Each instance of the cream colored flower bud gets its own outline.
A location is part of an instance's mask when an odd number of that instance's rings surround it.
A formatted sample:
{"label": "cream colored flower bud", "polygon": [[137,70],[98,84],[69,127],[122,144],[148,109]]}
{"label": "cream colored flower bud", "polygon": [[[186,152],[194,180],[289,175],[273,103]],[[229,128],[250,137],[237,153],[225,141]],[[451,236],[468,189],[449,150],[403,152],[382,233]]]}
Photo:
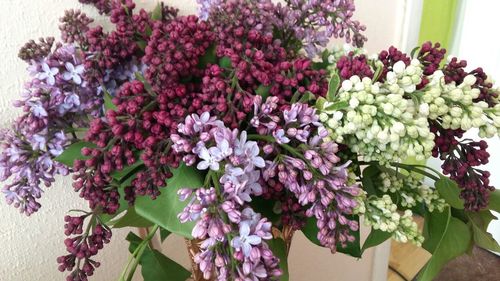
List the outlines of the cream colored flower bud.
{"label": "cream colored flower bud", "polygon": [[473,118],[471,121],[471,126],[475,128],[478,128],[484,125],[485,125],[485,121],[481,118],[482,116],[478,117],[480,118]]}
{"label": "cream colored flower bud", "polygon": [[349,80],[344,80],[342,83],[342,90],[346,91],[346,92],[350,91],[353,87],[353,83]]}
{"label": "cream colored flower bud", "polygon": [[404,62],[403,61],[400,61],[396,62],[393,66],[393,70],[396,75],[403,74],[403,73],[405,70],[406,66]]}
{"label": "cream colored flower bud", "polygon": [[452,107],[450,110],[450,115],[454,117],[461,117],[463,113],[463,110],[459,107]]}
{"label": "cream colored flower bud", "polygon": [[361,80],[359,76],[355,75],[351,77],[350,78],[349,80],[354,84],[361,82]]}
{"label": "cream colored flower bud", "polygon": [[329,118],[329,116],[325,113],[323,112],[319,114],[319,118],[321,122],[326,122]]}
{"label": "cream colored flower bud", "polygon": [[394,110],[394,106],[390,103],[385,103],[387,104],[383,104],[382,107],[385,114],[390,115],[392,114]]}
{"label": "cream colored flower bud", "polygon": [[475,84],[477,80],[475,76],[473,75],[468,75],[464,78],[463,83],[463,84],[471,86]]}
{"label": "cream colored flower bud", "polygon": [[422,115],[427,116],[429,115],[430,107],[428,103],[422,103],[421,105],[420,103],[419,109],[419,113]]}
{"label": "cream colored flower bud", "polygon": [[343,112],[339,111],[335,111],[333,114],[332,118],[336,120],[341,120],[344,114]]}
{"label": "cream colored flower bud", "polygon": [[353,97],[349,100],[349,106],[354,109],[354,108],[358,107],[359,103],[359,100],[357,98]]}

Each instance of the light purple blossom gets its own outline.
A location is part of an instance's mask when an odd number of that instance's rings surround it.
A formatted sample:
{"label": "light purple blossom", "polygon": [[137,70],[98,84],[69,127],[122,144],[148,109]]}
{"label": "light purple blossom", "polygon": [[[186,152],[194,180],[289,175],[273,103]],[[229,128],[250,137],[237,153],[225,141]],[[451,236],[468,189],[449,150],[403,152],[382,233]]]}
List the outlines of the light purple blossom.
{"label": "light purple blossom", "polygon": [[279,129],[273,132],[273,136],[279,144],[286,144],[290,142],[290,139],[285,135],[285,131],[283,129]]}
{"label": "light purple blossom", "polygon": [[[279,162],[267,161],[266,167],[262,173],[264,181],[277,181],[287,188],[295,197],[297,201],[305,210],[305,216],[317,218],[318,238],[322,245],[335,251],[338,244],[344,246],[354,238],[350,232],[358,230],[358,222],[347,218],[352,214],[357,205],[356,196],[360,195],[361,189],[357,184],[348,184],[346,168],[350,163],[339,165],[340,158],[336,155],[339,147],[334,142],[325,140],[325,129],[321,124],[314,109],[305,104],[298,103],[291,106],[289,110],[280,111],[276,109],[269,111],[268,108],[274,108],[275,101],[268,98],[264,104],[257,98],[255,102],[256,114],[252,124],[260,134],[271,135],[275,138],[275,142],[280,144],[284,135],[289,139],[288,146],[295,150],[289,155],[282,155],[283,149],[274,144],[274,150],[281,154]],[[271,130],[265,124],[267,120],[275,120],[278,128]],[[271,148],[266,149],[272,158],[274,152]],[[301,225],[299,220],[296,225]]]}
{"label": "light purple blossom", "polygon": [[222,1],[223,0],[197,0],[198,4],[200,5],[199,10],[199,18],[203,20],[207,20],[209,16],[210,12],[210,10],[216,8],[214,9],[219,8]]}
{"label": "light purple blossom", "polygon": [[28,102],[26,103],[29,107],[32,114],[36,117],[47,117],[48,115],[47,111],[41,103],[40,101],[35,101],[37,102]]}
{"label": "light purple blossom", "polygon": [[262,242],[262,238],[257,235],[250,233],[250,221],[242,221],[239,225],[239,236],[234,237],[232,241],[231,240],[231,244],[236,250],[240,250],[243,252],[244,256],[248,258],[252,249],[252,246],[258,245]]}
{"label": "light purple blossom", "polygon": [[66,62],[65,64],[66,70],[68,70],[63,73],[63,79],[67,81],[72,80],[75,84],[80,85],[82,82],[81,74],[82,75],[84,71],[84,66],[82,65],[74,65],[70,62]]}
{"label": "light purple blossom", "polygon": [[59,69],[56,67],[51,67],[45,62],[44,61],[41,65],[42,70],[43,71],[38,73],[37,78],[41,80],[46,80],[48,85],[54,85],[56,81],[55,78],[55,74],[56,76],[59,72]]}
{"label": "light purple blossom", "polygon": [[[177,195],[183,200],[189,200],[188,204],[178,216],[180,222],[197,221],[192,231],[193,237],[202,240],[200,253],[195,256],[195,260],[206,279],[210,279],[215,269],[218,280],[265,280],[270,276],[279,276],[281,272],[278,267],[279,261],[272,253],[264,241],[272,238],[271,229],[271,223],[254,212],[247,204],[252,201],[252,196],[258,196],[262,194],[263,190],[259,182],[261,175],[259,168],[265,168],[265,161],[260,155],[260,149],[256,142],[247,140],[247,134],[226,128],[221,122],[210,117],[209,113],[204,113],[200,116],[193,114],[185,118],[185,122],[178,126],[178,134],[172,134],[173,148],[177,153],[194,160],[187,165],[197,164],[198,169],[204,170],[209,168],[217,172],[223,164],[223,174],[216,185],[218,190],[214,187],[205,188],[201,187],[193,192],[182,188]],[[235,256],[227,255],[229,246],[234,248]]]}
{"label": "light purple blossom", "polygon": [[[24,113],[15,121],[12,130],[0,133],[1,148],[0,157],[0,180],[5,181],[9,179],[11,183],[4,186],[2,190],[8,203],[20,208],[21,212],[29,215],[38,210],[40,205],[37,201],[42,193],[42,185],[49,187],[54,181],[54,177],[59,174],[64,175],[68,173],[68,168],[52,159],[61,154],[66,146],[71,144],[65,134],[75,126],[87,126],[88,114],[97,115],[102,98],[97,96],[96,87],[83,80],[83,52],[71,45],[65,45],[57,48],[40,61],[32,61],[29,70],[32,76],[32,80],[27,82],[21,98],[13,104],[17,107],[21,107]],[[65,67],[67,71],[62,74],[61,70]]]}
{"label": "light purple blossom", "polygon": [[208,148],[202,147],[198,152],[199,159],[203,160],[199,162],[197,166],[197,169],[201,170],[205,170],[209,168],[214,171],[218,171],[220,166],[215,156],[211,154],[210,150],[206,149]]}

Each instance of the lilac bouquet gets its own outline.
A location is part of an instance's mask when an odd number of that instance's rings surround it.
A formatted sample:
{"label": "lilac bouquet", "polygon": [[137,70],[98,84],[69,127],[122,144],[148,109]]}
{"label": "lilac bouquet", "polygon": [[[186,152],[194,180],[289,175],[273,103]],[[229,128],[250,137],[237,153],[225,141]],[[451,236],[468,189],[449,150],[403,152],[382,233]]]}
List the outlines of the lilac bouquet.
{"label": "lilac bouquet", "polygon": [[[364,251],[391,238],[421,246],[433,255],[419,275],[419,280],[432,280],[449,260],[468,251],[474,245],[498,251],[500,246],[485,229],[494,218],[492,210],[500,211],[500,193],[489,184],[490,173],[479,168],[489,160],[486,141],[463,139],[464,132],[476,128],[482,138],[498,136],[500,129],[500,93],[480,67],[467,72],[465,61],[454,58],[444,63],[445,51],[439,44],[427,42],[408,55],[393,47],[369,57],[363,49],[365,27],[353,19],[353,0],[317,1],[288,0],[278,4],[268,0],[199,0],[200,15],[179,16],[176,9],[160,3],[153,11],[137,10],[132,0],[79,0],[95,6],[101,14],[108,16],[116,28],[107,32],[78,10],[67,11],[61,21],[62,42],[50,38],[27,42],[18,55],[27,62],[30,76],[19,101],[13,103],[24,111],[10,129],[1,130],[0,179],[6,182],[2,190],[7,202],[29,216],[41,208],[38,200],[57,175],[73,175],[73,188],[89,205],[89,210],[74,211],[64,218],[67,253],[57,259],[60,272],[68,271],[67,281],[87,280],[101,264],[94,256],[110,242],[114,227],[143,227],[149,231],[142,237],[129,233],[131,258],[118,280],[131,280],[139,264],[145,280],[185,280],[191,276],[196,280],[289,280],[287,257],[294,231],[302,231],[311,242],[337,252],[361,258]],[[149,243],[158,231],[162,240],[173,234],[183,236],[191,247],[193,266],[191,273],[162,254]],[[331,38],[342,38],[353,47],[326,48]],[[444,161],[440,172],[423,164],[431,156]],[[362,223],[372,230],[366,241],[360,241],[359,228]],[[426,219],[423,233],[412,218],[418,215]]]}

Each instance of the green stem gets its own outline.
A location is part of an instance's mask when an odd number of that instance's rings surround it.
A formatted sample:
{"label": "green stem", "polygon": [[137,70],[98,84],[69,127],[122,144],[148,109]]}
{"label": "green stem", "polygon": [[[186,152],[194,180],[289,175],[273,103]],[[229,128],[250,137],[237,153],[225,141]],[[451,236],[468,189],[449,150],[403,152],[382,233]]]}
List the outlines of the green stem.
{"label": "green stem", "polygon": [[121,281],[131,281],[139,263],[141,258],[149,244],[150,241],[154,236],[159,227],[158,225],[155,225],[152,229],[144,239],[139,245],[129,258],[127,265],[121,275],[119,279]]}
{"label": "green stem", "polygon": [[428,177],[429,178],[435,180],[433,181],[437,181],[441,178],[435,176],[430,173],[416,167],[418,166],[414,165],[410,165],[398,163],[391,163],[392,166],[404,169],[410,172],[416,172]]}
{"label": "green stem", "polygon": [[267,136],[255,134],[250,134],[246,137],[250,140],[259,141],[265,141],[269,142],[274,143],[275,141],[274,137],[270,136]]}

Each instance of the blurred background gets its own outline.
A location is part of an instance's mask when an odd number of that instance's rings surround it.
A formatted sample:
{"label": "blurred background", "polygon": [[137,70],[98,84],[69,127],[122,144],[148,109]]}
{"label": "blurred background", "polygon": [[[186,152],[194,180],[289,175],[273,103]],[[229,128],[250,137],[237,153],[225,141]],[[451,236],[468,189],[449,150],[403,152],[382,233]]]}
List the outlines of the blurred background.
{"label": "blurred background", "polygon": [[[376,53],[392,45],[408,52],[420,43],[429,40],[439,40],[450,50],[450,54],[467,59],[471,68],[481,66],[494,77],[500,77],[500,37],[494,32],[498,26],[496,15],[500,9],[500,0],[473,1],[469,0],[356,0],[357,12],[355,17],[367,26],[366,36],[370,39],[366,45],[369,54]],[[65,253],[63,227],[63,218],[68,209],[86,209],[86,205],[72,189],[70,177],[59,179],[44,195],[41,201],[43,208],[37,213],[27,218],[0,199],[0,281],[63,280],[65,275],[58,272],[56,258]],[[83,7],[77,0],[0,0],[0,127],[7,127],[18,114],[10,103],[19,96],[24,81],[27,77],[26,64],[17,57],[18,49],[30,39],[49,36],[59,37],[58,20],[66,9],[79,9],[96,19],[96,23],[109,26],[104,18],[99,16],[95,10],[87,6]],[[361,261],[342,255],[331,255],[329,251],[308,243],[299,232],[294,239],[289,262],[291,281],[317,280],[322,281],[387,281],[388,271],[390,280],[411,280],[428,258],[425,254],[410,248],[401,248],[399,244],[392,247],[387,243],[367,252]],[[92,280],[99,281],[116,280],[128,258],[127,244],[124,239],[128,230],[114,231],[113,239],[98,258],[103,263]],[[181,239],[170,237],[161,247],[167,255],[187,267],[189,263],[184,243]],[[492,184],[500,187],[500,144],[497,138],[489,141],[492,158],[487,168],[492,172]],[[196,0],[169,0],[164,2],[180,9],[182,14],[196,13]],[[156,4],[157,0],[136,0],[138,7],[152,9]],[[490,273],[487,268],[476,279],[439,279],[444,280],[496,280],[488,277]],[[491,226],[490,230],[500,241],[500,223]],[[486,258],[494,266],[500,269],[500,261],[492,255]],[[402,260],[399,255],[409,257],[408,261]],[[431,162],[438,168],[439,163]]]}

